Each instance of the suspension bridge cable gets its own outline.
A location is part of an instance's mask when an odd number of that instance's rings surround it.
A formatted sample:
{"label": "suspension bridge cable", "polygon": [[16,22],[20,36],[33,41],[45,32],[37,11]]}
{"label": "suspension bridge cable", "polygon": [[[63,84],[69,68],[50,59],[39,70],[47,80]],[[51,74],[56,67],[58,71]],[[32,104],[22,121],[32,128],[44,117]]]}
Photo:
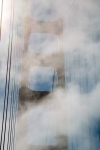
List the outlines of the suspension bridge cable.
{"label": "suspension bridge cable", "polygon": [[[19,81],[17,85],[17,90],[16,88],[17,92],[17,96],[16,107],[16,117],[17,118],[18,113],[18,107],[19,93],[19,88],[20,84],[19,86],[20,82],[20,78],[21,66],[21,62],[22,54],[22,50],[19,49],[18,44],[15,46],[17,46],[17,50],[18,54],[17,52],[18,56],[18,59],[16,63],[17,64],[17,68],[18,80]],[[18,26],[17,28],[17,36],[18,34]],[[18,120],[16,119],[16,121]],[[17,43],[18,43],[18,42],[17,41]],[[18,64],[18,62],[19,62],[19,63]],[[16,137],[15,136],[15,138],[16,138]]]}
{"label": "suspension bridge cable", "polygon": [[8,55],[7,62],[7,66],[6,77],[5,90],[4,104],[3,113],[2,125],[1,134],[0,146],[0,150],[1,150],[2,139],[3,137],[2,138],[3,134],[3,128],[4,120],[5,112],[6,102],[6,98],[7,86],[8,74],[9,60],[9,54],[10,56],[9,51],[10,44],[9,42],[8,51]]}
{"label": "suspension bridge cable", "polygon": [[[12,111],[13,116],[12,117],[13,119],[12,119],[13,127],[12,127],[12,137],[11,137],[10,144],[12,142],[12,149],[14,149],[14,141],[15,141],[15,124],[16,124],[16,111],[18,110],[16,109],[16,104],[18,101],[17,101],[17,95],[18,93],[16,93],[17,92],[17,87],[16,86],[17,86],[16,82],[15,82],[16,81],[16,68],[17,66],[16,66],[16,63],[18,63],[18,62],[16,62],[16,59],[17,59],[16,50],[18,48],[16,46],[14,47],[14,53],[13,54],[14,56],[13,57],[14,57],[14,62],[13,62],[13,76],[14,78],[13,78],[13,87],[14,89],[13,89],[13,111]],[[17,40],[17,39],[16,39]],[[17,101],[17,102],[16,101]],[[13,142],[12,141],[13,141]]]}
{"label": "suspension bridge cable", "polygon": [[13,103],[13,99],[12,101],[13,97],[12,99],[13,91],[13,86],[11,92],[11,97],[10,108],[10,112],[9,121],[9,125],[8,136],[7,149],[7,150],[11,148],[8,148],[9,144],[10,146],[9,142],[12,132],[11,128],[12,120],[12,113]]}
{"label": "suspension bridge cable", "polygon": [[9,92],[10,88],[9,90],[11,77],[10,75],[11,73],[10,74],[11,68],[11,63],[12,51],[12,47],[13,33],[13,27],[14,13],[14,6],[13,8],[13,13],[12,26],[12,32],[11,37],[11,41],[10,45],[11,43],[10,54],[9,66],[8,79],[8,90],[7,94],[6,98],[7,96],[7,101],[5,109],[5,114],[6,112],[5,117],[4,130],[4,135],[3,146],[3,150],[4,150],[5,141],[6,127],[7,117],[8,103],[9,96]]}
{"label": "suspension bridge cable", "polygon": [[[14,145],[15,133],[15,129],[16,119],[17,115],[16,117],[17,113],[18,99],[19,95],[18,97],[19,93],[19,87],[16,83],[15,80],[16,82],[16,78],[14,78],[14,87],[16,92],[15,99],[15,116],[14,127],[13,132],[14,130],[13,139],[13,148],[14,150]],[[15,58],[14,56],[15,60],[15,71],[17,72],[14,72],[14,77],[15,77],[17,73],[17,80],[18,82],[19,69],[18,68],[19,64],[17,63],[20,61],[16,61],[18,57],[18,53],[20,52],[21,54],[20,49],[19,47],[19,51],[16,44],[15,54],[14,52]],[[17,36],[18,34],[18,25],[17,27]],[[21,38],[21,33],[20,36],[19,38]],[[19,58],[21,59],[20,56]],[[19,21],[19,20],[18,19],[18,21]],[[17,42],[17,39],[16,40]],[[18,45],[18,42],[17,43]],[[21,65],[21,64],[20,63],[20,65]],[[17,67],[17,65],[18,65],[18,66]],[[15,86],[16,85],[18,86]]]}
{"label": "suspension bridge cable", "polygon": [[16,93],[17,91],[16,84],[15,79],[16,81],[16,58],[15,58],[16,56],[17,58],[16,54],[15,57],[14,56],[15,60],[15,62],[14,66],[15,64],[14,68],[15,66],[14,77],[14,92],[15,90],[14,95],[14,107],[13,105],[14,109],[14,115],[13,128],[13,138],[12,141],[13,139],[12,149],[14,149],[14,145],[15,135],[15,131],[16,117],[16,105],[17,97]]}
{"label": "suspension bridge cable", "polygon": [[[14,76],[13,81],[13,100],[12,104],[13,102],[12,107],[12,116],[13,114],[12,118],[13,128],[11,125],[11,132],[12,134],[10,136],[9,141],[10,139],[9,144],[9,148],[11,145],[13,150],[14,148],[15,135],[15,131],[16,117],[16,110],[17,112],[16,103],[18,102],[17,99],[18,92],[17,88],[17,84],[15,83],[16,77],[16,72],[17,68],[16,70],[17,67],[16,62],[17,64],[16,60],[17,58],[16,51],[17,47],[15,46],[13,50],[13,78]],[[14,33],[17,34],[17,32]],[[16,39],[15,39],[16,41],[18,40]],[[12,141],[11,140],[12,138]],[[12,146],[11,144],[12,143]]]}
{"label": "suspension bridge cable", "polygon": [[[14,120],[14,118],[12,119],[12,114],[14,114],[13,109],[14,108],[15,94],[14,93],[15,93],[15,85],[14,85],[14,78],[12,78],[12,90],[11,91],[10,117],[9,117],[9,122],[11,122],[10,124],[12,123],[12,120]],[[14,134],[12,133],[13,131],[12,130],[11,127],[10,127],[11,125],[9,125],[9,133],[8,133],[8,136],[9,138],[8,138],[8,143],[9,143],[9,139],[10,139],[11,134]],[[14,69],[13,69],[13,74],[12,75],[13,77],[16,77],[14,76],[15,74],[14,74]],[[14,62],[12,62],[12,65],[14,67]],[[15,60],[15,58],[12,59]],[[13,123],[13,126],[14,126],[14,123]],[[13,50],[14,51],[14,50]],[[13,98],[12,98],[13,97]],[[14,121],[13,121],[14,122]],[[11,131],[10,131],[11,130]],[[11,133],[11,134],[10,133]],[[9,145],[9,144],[8,145]],[[8,149],[8,148],[7,149]]]}
{"label": "suspension bridge cable", "polygon": [[[14,111],[13,110],[14,110],[14,104],[16,103],[14,102],[15,101],[15,85],[14,85],[15,76],[14,75],[16,74],[14,72],[16,71],[14,70],[14,60],[15,60],[14,56],[13,55],[12,70],[13,70],[13,74],[12,74],[12,77],[14,77],[14,78],[12,78],[12,91],[11,91],[11,109],[10,109],[10,118],[9,118],[11,123],[11,125],[9,126],[10,129],[9,129],[10,131],[9,132],[10,135],[9,136],[8,142],[9,144],[8,145],[11,145],[11,141],[13,145],[13,142],[10,139],[11,139],[11,137],[14,133],[13,133],[14,132],[14,125],[16,125],[14,124],[14,116],[13,115],[14,115]],[[12,124],[13,124],[13,129],[12,129]],[[13,49],[13,51],[16,49]],[[9,140],[10,140],[10,143]],[[14,55],[14,54],[13,54]],[[11,127],[10,126],[11,126]],[[14,139],[13,140],[14,140]],[[9,146],[10,147],[10,146]],[[10,148],[9,148],[10,149]]]}
{"label": "suspension bridge cable", "polygon": [[[11,37],[10,39],[11,33],[11,32],[9,32],[9,38],[8,51],[7,64],[6,78],[5,89],[4,102],[3,115],[2,124],[1,133],[0,146],[0,150],[1,150],[2,141],[3,137],[3,133],[4,123],[5,119],[4,121],[5,116],[6,102],[7,88],[8,82],[8,78],[9,64],[10,50],[10,43]],[[12,20],[10,17],[10,31],[11,31],[11,24]],[[12,10],[11,8],[11,12],[12,14]],[[10,16],[11,16],[11,15],[10,14]]]}
{"label": "suspension bridge cable", "polygon": [[[16,80],[16,78],[15,79],[14,77],[14,85],[15,91],[16,92],[15,95],[15,106],[14,104],[15,108],[15,114],[14,118],[15,116],[14,129],[14,136],[13,134],[15,140],[15,130],[16,118],[17,110],[18,96],[19,92],[18,94],[18,85],[16,84],[19,84],[15,82]],[[16,35],[16,42],[17,40],[16,45],[14,56],[15,60],[15,70],[14,75],[15,78],[16,76],[17,73],[17,81],[18,81],[18,73],[17,69],[18,61],[16,61],[18,56],[17,55],[18,47],[17,49],[18,39],[17,41],[18,36],[17,38],[18,32],[18,24],[17,22]],[[13,143],[13,148],[14,146],[14,141]],[[19,20],[18,19],[18,21],[19,21]]]}
{"label": "suspension bridge cable", "polygon": [[64,18],[64,17],[69,10],[74,4],[76,1],[77,0],[74,0],[68,8],[63,14],[64,15],[60,16],[58,20],[62,18]]}
{"label": "suspension bridge cable", "polygon": [[[8,136],[7,149],[7,150],[11,148],[9,148],[11,144],[9,141],[11,137],[12,133],[13,135],[12,131],[13,133],[12,129],[11,125],[12,127],[11,123],[12,125],[12,119],[13,121],[12,117],[14,104],[13,105],[14,101],[13,103],[14,100],[13,99],[14,87],[13,83],[14,85],[13,81],[14,82],[13,80],[15,79],[13,78],[14,76],[14,71],[13,66],[14,66],[14,62],[12,62],[11,72],[12,72],[12,83],[11,96],[10,109],[9,123]],[[13,52],[12,55],[12,60],[15,60],[13,56]],[[13,50],[14,52],[14,49]],[[12,71],[12,70],[13,70],[13,71]]]}
{"label": "suspension bridge cable", "polygon": [[[12,139],[13,140],[13,144],[12,145],[13,148],[12,149],[14,149],[14,139],[15,139],[16,110],[17,111],[16,104],[18,101],[17,101],[17,95],[18,95],[18,93],[16,93],[17,92],[16,83],[15,83],[16,78],[15,77],[16,77],[16,74],[15,71],[16,71],[16,68],[17,66],[16,65],[17,62],[16,62],[16,59],[17,59],[17,54],[16,54],[16,50],[17,48],[16,48],[15,51],[14,51],[15,53],[14,53],[14,59],[15,61],[14,61],[15,63],[14,63],[14,67],[15,67],[14,74],[13,75],[14,76],[14,95],[13,96],[14,96],[14,102],[13,102],[13,107],[15,111],[15,113],[13,117],[14,118],[14,121],[13,121],[13,138]],[[14,68],[13,69],[14,69]],[[16,95],[17,94],[17,95]],[[16,101],[17,101],[17,102]]]}
{"label": "suspension bridge cable", "polygon": [[12,100],[12,104],[11,117],[11,132],[10,136],[11,134],[10,139],[10,140],[9,144],[10,142],[9,147],[10,147],[9,150],[11,149],[12,150],[13,148],[12,149],[13,145],[12,147],[13,143],[13,139],[14,141],[13,137],[13,133],[14,123],[14,110],[13,112],[14,108],[14,103],[13,105],[14,101],[14,96],[13,98],[14,92],[14,88],[13,86],[13,89],[12,98],[13,96]]}
{"label": "suspension bridge cable", "polygon": [[8,86],[7,101],[6,109],[6,113],[5,122],[4,135],[3,148],[3,150],[4,150],[5,138],[6,128],[7,116],[8,104],[9,92],[9,87],[11,78],[10,77],[11,65],[11,59],[12,49],[12,45],[11,48],[10,60],[9,73]]}

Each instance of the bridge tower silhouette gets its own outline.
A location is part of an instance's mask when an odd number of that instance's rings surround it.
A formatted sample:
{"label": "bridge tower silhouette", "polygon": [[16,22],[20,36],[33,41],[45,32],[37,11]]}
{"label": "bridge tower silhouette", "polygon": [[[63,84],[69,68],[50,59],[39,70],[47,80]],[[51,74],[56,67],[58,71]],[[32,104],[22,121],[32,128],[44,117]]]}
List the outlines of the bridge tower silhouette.
{"label": "bridge tower silhouette", "polygon": [[[56,75],[58,79],[57,85],[56,88],[61,88],[65,89],[65,73],[64,58],[63,39],[63,19],[61,18],[56,21],[41,21],[31,20],[28,14],[27,3],[26,6],[26,10],[25,23],[25,27],[24,32],[25,30],[24,39],[24,50],[22,58],[22,62],[21,81],[21,85],[19,91],[19,115],[25,110],[27,109],[27,104],[25,103],[32,102],[33,107],[34,105],[35,104],[41,102],[49,93],[53,91],[53,87],[52,87],[52,91],[35,91],[30,89],[29,86],[29,80],[28,82],[29,72],[31,67],[40,67],[38,68],[46,67],[44,68],[52,67],[54,70],[54,74],[52,74],[52,78],[53,77],[55,76],[55,72],[57,73]],[[29,42],[29,38],[31,34],[35,34],[34,33],[42,34],[55,35],[58,39],[58,47],[57,52],[53,53],[49,53],[45,54],[46,53],[40,53],[30,52],[28,48]],[[25,149],[39,149],[37,148],[47,149],[51,148],[56,149],[62,148],[67,149],[67,135],[65,136],[60,135],[59,131],[62,126],[63,125],[59,124],[59,115],[60,114],[56,115],[56,128],[57,132],[56,137],[57,142],[56,145],[52,146],[48,145],[42,146],[38,145],[38,146],[26,144],[27,142],[28,117],[27,116],[26,123],[27,124],[24,124],[25,129],[24,130],[25,138],[24,147],[28,147]],[[54,80],[52,80],[52,86],[53,84]],[[27,2],[27,0],[26,0],[26,4]],[[49,77],[49,72],[48,75]]]}

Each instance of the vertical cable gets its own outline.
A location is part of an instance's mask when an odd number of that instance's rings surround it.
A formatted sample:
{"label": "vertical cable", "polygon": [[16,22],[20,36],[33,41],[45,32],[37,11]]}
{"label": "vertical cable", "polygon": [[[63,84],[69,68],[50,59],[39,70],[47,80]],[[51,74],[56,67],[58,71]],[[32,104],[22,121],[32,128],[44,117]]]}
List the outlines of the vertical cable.
{"label": "vertical cable", "polygon": [[[16,119],[17,107],[18,99],[17,101],[18,97],[18,86],[15,85],[17,85],[15,81],[16,81],[16,72],[17,74],[18,76],[18,73],[16,71],[17,69],[16,70],[17,66],[16,64],[19,62],[16,62],[17,57],[16,50],[18,51],[17,47],[17,45],[16,48],[14,48],[13,52],[14,50],[13,54],[13,67],[12,65],[13,69],[13,78],[14,76],[13,81],[13,86],[12,84],[13,88],[13,94],[12,109],[12,114],[11,118],[13,119],[11,119],[13,126],[11,124],[11,133],[12,133],[9,138],[9,150],[11,145],[12,147],[10,148],[13,149],[14,149],[15,133],[15,129]],[[17,31],[16,29],[16,33],[17,35]],[[16,42],[15,46],[17,43],[18,42]],[[16,41],[17,41],[17,39],[15,39]],[[12,145],[11,144],[12,142]]]}
{"label": "vertical cable", "polygon": [[[8,141],[7,141],[7,150],[8,150],[9,140],[12,133],[12,131],[11,131],[12,117],[11,117],[12,108],[13,106],[12,106],[12,95],[14,94],[12,93],[13,89],[11,89],[11,98],[10,99],[11,99],[10,101],[10,116],[9,117]],[[13,6],[14,4],[12,3],[12,13],[13,13],[13,8],[14,6]],[[11,64],[11,71],[12,71],[12,64]],[[12,20],[12,23],[13,23],[13,20]],[[14,15],[14,14],[13,15]],[[13,16],[12,16],[13,17]],[[13,83],[12,84],[13,84]],[[12,85],[13,86],[13,85]],[[12,87],[13,88],[13,87]]]}
{"label": "vertical cable", "polygon": [[[13,36],[13,32],[12,30],[11,36],[11,41],[9,41],[8,54],[9,52],[7,63],[7,69],[6,78],[5,93],[4,102],[3,117],[2,126],[1,137],[0,148],[1,150],[1,146],[3,143],[3,150],[4,150],[5,140],[6,129],[7,117],[8,103],[9,96],[9,92],[10,88],[9,90],[11,77],[10,75],[11,67],[11,63],[12,49],[12,42]],[[3,132],[4,130],[4,138],[2,142],[2,140],[3,136],[2,138],[3,134],[2,136]],[[4,120],[4,115],[5,117],[5,123]],[[13,29],[13,23],[12,25],[12,29]],[[10,46],[11,44],[11,48]]]}
{"label": "vertical cable", "polygon": [[[12,71],[13,69],[12,74],[13,72],[12,77],[13,75],[12,81],[12,85],[11,98],[11,103],[10,108],[11,106],[10,113],[10,119],[9,117],[11,124],[10,122],[9,131],[8,138],[9,136],[8,143],[9,147],[11,147],[11,150],[12,149],[11,145],[12,147],[14,139],[14,138],[13,133],[14,135],[14,105],[15,101],[14,103],[15,99],[15,93],[14,80],[14,76],[15,78],[14,73],[14,62],[12,62]],[[13,55],[13,59],[15,60],[14,57]],[[13,140],[12,137],[11,139],[12,135],[13,137]],[[14,48],[13,52],[15,50]],[[12,145],[10,144],[12,143]],[[12,139],[12,140],[11,142],[11,140]],[[10,148],[9,148],[9,149],[10,149]]]}
{"label": "vertical cable", "polygon": [[[10,35],[11,37],[10,33],[11,34],[9,31],[9,38],[8,51],[7,64],[6,78],[5,89],[4,102],[3,115],[2,124],[1,133],[0,146],[0,150],[1,150],[2,141],[3,137],[3,131],[4,125],[3,127],[4,123],[5,112],[6,106],[6,96],[7,92],[8,78],[9,64],[10,50]],[[11,29],[11,18],[10,20],[10,31]]]}
{"label": "vertical cable", "polygon": [[[19,83],[20,82],[16,83],[16,81],[15,83],[16,79],[15,77],[14,83],[14,85],[18,85],[16,86],[15,87],[16,92],[15,96],[16,100],[15,98],[15,116],[14,125],[14,129],[13,142],[13,148],[14,150],[14,146],[15,132],[15,128],[17,113],[18,108],[18,104],[19,90],[19,85],[18,87]],[[17,58],[15,60],[15,67],[16,71],[15,69],[16,72],[14,72],[14,78],[16,75],[17,73],[17,81],[18,79],[20,70],[18,68],[20,64],[21,66],[21,63],[17,63],[20,61],[16,61],[18,57],[18,55],[20,52],[19,59],[21,59],[21,50],[17,48],[18,41],[16,44],[16,49],[14,55],[15,53],[15,57],[13,58]],[[18,24],[17,27],[17,32],[16,30],[17,33],[16,34],[18,35]],[[20,36],[19,38],[21,38],[21,33]],[[17,39],[16,40],[17,42]]]}
{"label": "vertical cable", "polygon": [[[11,90],[11,102],[10,102],[10,117],[9,118],[8,142],[7,142],[7,150],[9,149],[10,150],[10,144],[9,141],[11,137],[11,134],[12,134],[11,126],[12,126],[12,107],[13,107],[12,105],[13,105],[12,103],[14,102],[12,102],[13,100],[12,100],[13,98],[12,98],[12,95],[13,95],[13,89]],[[13,88],[13,87],[12,87]]]}
{"label": "vertical cable", "polygon": [[11,66],[11,62],[12,48],[12,43],[13,35],[12,33],[11,43],[11,47],[10,60],[9,73],[8,86],[7,100],[6,111],[5,123],[4,130],[4,137],[3,146],[3,150],[4,150],[5,138],[6,128],[7,116],[8,104],[9,92],[9,88],[11,77],[10,76]]}

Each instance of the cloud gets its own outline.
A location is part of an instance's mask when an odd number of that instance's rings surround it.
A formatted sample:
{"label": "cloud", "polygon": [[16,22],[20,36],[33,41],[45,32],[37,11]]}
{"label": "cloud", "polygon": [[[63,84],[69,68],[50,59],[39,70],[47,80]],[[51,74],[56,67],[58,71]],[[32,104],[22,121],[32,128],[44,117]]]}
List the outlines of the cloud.
{"label": "cloud", "polygon": [[[90,139],[96,138],[95,139],[95,141],[92,141],[92,145],[98,145],[98,133],[96,134],[95,128],[94,130],[93,127],[93,120],[97,121],[100,116],[99,108],[98,107],[100,102],[99,99],[99,92],[100,84],[98,84],[96,88],[89,94],[80,94],[79,87],[71,85],[67,92],[63,89],[59,89],[52,93],[42,100],[43,101],[37,104],[37,105],[33,103],[27,103],[27,111],[22,113],[23,114],[19,116],[18,127],[19,135],[17,140],[18,140],[17,145],[19,149],[31,142],[31,146],[36,144],[38,147],[40,142],[38,141],[42,138],[40,137],[45,133],[45,137],[42,137],[43,143],[45,143],[46,145],[46,136],[49,141],[50,136],[56,140],[56,137],[57,136],[68,136],[68,140],[76,138],[81,139],[84,144],[85,149],[89,149],[88,148],[91,142]],[[43,112],[46,115],[48,115],[48,110],[51,115],[51,121],[45,117],[41,119],[39,125],[38,122],[38,116],[39,111],[37,110],[41,110],[41,116]],[[47,134],[47,123],[49,124],[49,130],[51,131],[51,135]],[[42,131],[39,132],[40,129],[44,127],[45,125],[45,130],[42,135],[42,133]],[[78,142],[80,148],[82,148],[82,143]],[[50,122],[54,122],[53,126],[50,127]],[[93,132],[95,132],[95,136],[89,135]],[[37,145],[36,143],[30,141],[37,141]],[[32,120],[28,123],[29,118]],[[32,131],[32,127],[36,127],[33,129],[33,133]],[[23,143],[23,141],[24,137],[26,139]],[[91,129],[91,133],[89,133],[90,128]],[[27,144],[24,144],[24,142],[27,142]],[[56,136],[55,135],[55,130],[56,132]],[[37,131],[36,133],[35,135],[35,131]],[[68,143],[69,145],[70,147],[70,143]],[[27,138],[30,137],[31,135],[31,138]],[[38,111],[37,112],[37,113],[34,112]],[[55,119],[52,118],[56,117],[55,118]],[[37,124],[37,126],[34,125]],[[75,142],[75,140],[72,141]],[[34,113],[31,112],[33,111]],[[26,136],[29,135],[30,135],[30,136]],[[48,148],[49,150],[49,145]]]}
{"label": "cloud", "polygon": [[29,0],[28,3],[28,5],[29,15],[31,19],[41,21],[54,21],[59,19],[65,12],[70,6],[74,0],[70,0],[72,1],[68,0],[67,1],[65,0],[54,0],[56,1],[50,0],[36,0],[32,1],[34,0]]}
{"label": "cloud", "polygon": [[[26,148],[24,143],[31,142],[27,140],[28,129],[28,118],[30,111],[39,108],[43,109],[44,107],[51,110],[51,129],[47,139],[51,138],[51,139],[55,137],[54,132],[58,128],[58,135],[56,136],[65,137],[68,135],[68,142],[69,150],[72,149],[72,145],[76,149],[78,143],[78,148],[87,150],[91,149],[91,142],[93,147],[97,150],[99,150],[99,141],[98,132],[99,134],[98,124],[100,115],[99,108],[100,103],[99,99],[100,79],[99,74],[100,66],[99,60],[100,54],[99,50],[100,44],[99,39],[100,21],[99,17],[100,13],[99,8],[99,1],[85,1],[87,0],[81,1],[77,0],[71,8],[66,14],[63,19],[63,46],[65,54],[65,62],[66,84],[66,89],[59,88],[45,97],[42,97],[42,101],[35,104],[27,101],[23,107],[22,105],[22,111],[19,115],[18,123],[18,127],[19,133],[17,147],[18,145],[18,150],[23,149],[21,148],[27,149],[27,145]],[[17,31],[15,22],[14,34],[18,34],[14,38],[15,41],[18,40],[18,48],[16,51],[16,55],[20,57],[15,61],[20,65],[19,58],[24,56],[25,63],[26,61],[27,67],[33,61],[35,66],[36,64],[41,65],[43,61],[49,65],[52,64],[57,68],[62,69],[62,65],[63,67],[61,52],[56,58],[49,57],[48,54],[44,55],[41,54],[37,57],[36,53],[32,59],[28,59],[30,58],[26,52],[26,55],[20,54],[18,50],[23,49],[22,43],[23,39],[20,38],[22,34],[23,25],[22,21],[20,17],[18,17],[18,23],[17,21],[18,33]],[[35,8],[36,13],[34,13],[35,17],[42,19],[52,19],[53,15],[53,20],[60,15],[67,9],[65,4],[70,1],[61,1],[59,0],[59,4],[57,0],[53,5],[53,9],[57,10],[53,13],[58,13],[54,16],[52,12],[54,12],[49,7],[50,7],[49,3],[40,3],[40,5],[36,5],[36,3],[40,1],[35,1]],[[4,58],[2,57],[2,63],[5,64],[1,66],[2,78],[5,77],[6,68],[5,61],[7,57],[8,35],[4,34],[0,44],[0,48],[2,49],[2,55],[6,54]],[[39,128],[40,130],[40,125],[35,126],[37,133],[37,137],[33,137],[34,129],[31,136],[34,140],[38,141],[38,137],[41,142]],[[47,47],[48,49],[48,44],[42,42],[41,46],[45,52]],[[43,125],[46,125],[47,121],[44,116],[42,120]],[[49,49],[52,49],[54,45],[53,44],[51,39],[51,44]],[[52,124],[52,119],[55,123],[57,118],[58,123]],[[4,28],[1,30],[8,32],[8,29]],[[26,82],[24,75],[22,77],[24,82]],[[31,17],[34,17],[30,9]],[[29,45],[33,44],[33,40]],[[16,79],[20,77],[16,75]],[[52,114],[57,114],[56,117]],[[53,126],[57,125],[58,124],[57,128]],[[22,11],[18,9],[17,12]],[[28,109],[25,111],[24,107]],[[12,45],[16,47],[16,44]],[[41,138],[42,136],[42,130],[41,132]],[[15,60],[13,58],[12,62]],[[37,113],[36,118],[37,120]]]}

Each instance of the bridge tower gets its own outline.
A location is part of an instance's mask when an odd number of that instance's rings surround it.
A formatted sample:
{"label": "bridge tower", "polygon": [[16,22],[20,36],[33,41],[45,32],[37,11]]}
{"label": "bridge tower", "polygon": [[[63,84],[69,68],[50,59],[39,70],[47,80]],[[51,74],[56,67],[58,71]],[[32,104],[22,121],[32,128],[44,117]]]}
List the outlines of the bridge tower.
{"label": "bridge tower", "polygon": [[[54,87],[53,87],[55,75],[58,79],[56,88],[65,88],[65,79],[64,60],[63,40],[63,19],[61,18],[55,21],[38,21],[30,19],[27,6],[28,4],[28,0],[26,0],[26,11],[25,20],[24,39],[24,50],[22,58],[22,62],[21,81],[21,85],[19,91],[19,116],[24,111],[28,109],[26,104],[29,102],[31,102],[34,108],[37,107],[38,103],[45,99],[47,95],[53,91]],[[35,34],[43,34],[54,35],[57,37],[58,41],[58,45],[57,52],[53,53],[36,53],[29,50],[29,39],[32,34]],[[53,68],[54,72],[52,75],[52,79],[54,79],[51,81],[52,89],[51,91],[40,90],[33,90],[29,88],[29,77],[30,69],[35,67],[39,67],[42,71],[42,68]],[[59,113],[56,112],[56,129],[57,133],[56,134],[56,138],[57,142],[55,146],[49,146],[47,145],[43,146],[37,145],[39,146],[31,145],[27,144],[27,140],[28,120],[28,116],[27,119],[24,121],[27,123],[24,123],[24,136],[25,140],[24,144],[24,148],[29,149],[38,149],[42,148],[44,149],[48,149],[52,147],[53,149],[62,148],[67,149],[67,134],[66,136],[62,136],[59,132],[63,125],[59,124]],[[18,138],[19,140],[22,131],[19,133],[18,134]],[[39,71],[40,75],[41,77],[41,73]],[[44,107],[48,107],[50,106],[46,106]],[[34,47],[31,48],[34,49]],[[48,75],[49,77],[49,72]],[[21,149],[23,146],[22,144],[22,146]]]}

